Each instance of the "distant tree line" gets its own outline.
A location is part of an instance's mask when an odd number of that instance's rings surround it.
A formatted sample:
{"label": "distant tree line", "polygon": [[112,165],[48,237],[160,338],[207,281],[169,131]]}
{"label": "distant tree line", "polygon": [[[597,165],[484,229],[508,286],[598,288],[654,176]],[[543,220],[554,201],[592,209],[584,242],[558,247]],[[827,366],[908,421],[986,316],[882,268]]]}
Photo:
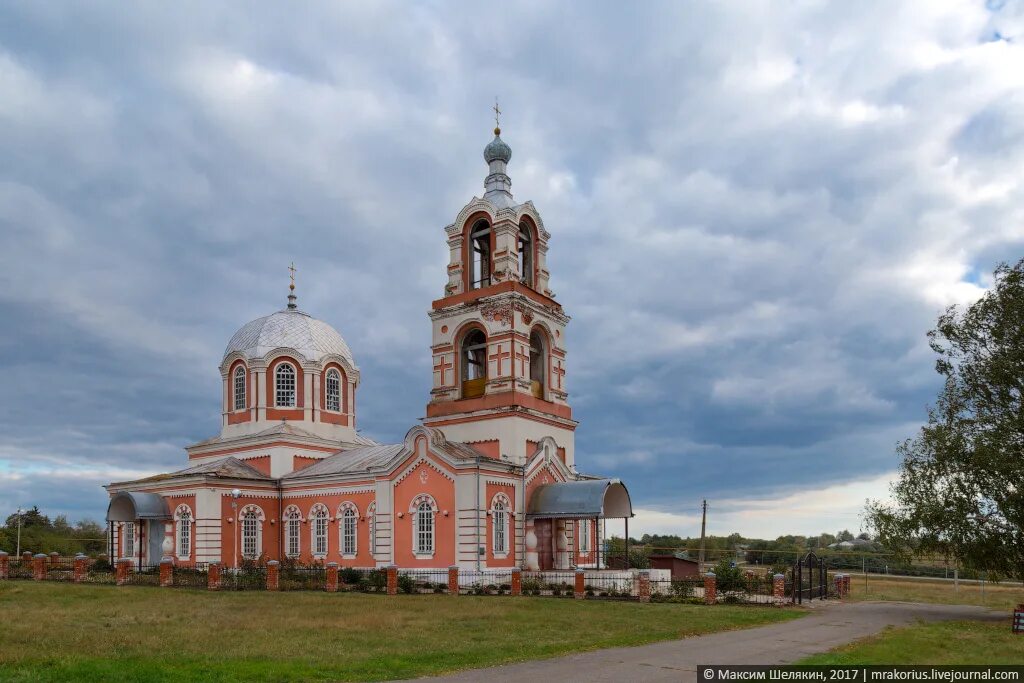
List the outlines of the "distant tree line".
{"label": "distant tree line", "polygon": [[[79,552],[95,555],[106,551],[106,528],[98,523],[90,520],[82,520],[72,525],[63,514],[50,519],[35,506],[21,514],[20,548],[22,552],[27,550],[35,554],[57,552],[64,556],[73,555]],[[12,514],[6,518],[4,526],[0,530],[0,549],[13,555],[18,545],[18,514]]]}

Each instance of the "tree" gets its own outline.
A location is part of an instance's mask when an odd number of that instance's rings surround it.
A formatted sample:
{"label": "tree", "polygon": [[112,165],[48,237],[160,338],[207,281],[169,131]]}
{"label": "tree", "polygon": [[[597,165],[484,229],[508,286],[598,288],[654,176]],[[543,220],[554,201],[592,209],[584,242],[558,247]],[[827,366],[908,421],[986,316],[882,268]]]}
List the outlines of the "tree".
{"label": "tree", "polygon": [[853,541],[854,537],[852,533],[845,529],[838,533],[836,537],[839,542]]}
{"label": "tree", "polygon": [[943,379],[943,387],[919,434],[897,446],[902,460],[899,478],[892,486],[892,503],[870,501],[867,507],[868,522],[878,533],[878,541],[903,557],[935,552],[958,561],[963,567],[1024,579],[1024,412],[1024,259],[1011,267],[1003,263],[995,271],[994,287],[978,301],[963,310],[952,306],[939,318],[936,328],[929,333],[930,346],[937,355],[936,369]]}

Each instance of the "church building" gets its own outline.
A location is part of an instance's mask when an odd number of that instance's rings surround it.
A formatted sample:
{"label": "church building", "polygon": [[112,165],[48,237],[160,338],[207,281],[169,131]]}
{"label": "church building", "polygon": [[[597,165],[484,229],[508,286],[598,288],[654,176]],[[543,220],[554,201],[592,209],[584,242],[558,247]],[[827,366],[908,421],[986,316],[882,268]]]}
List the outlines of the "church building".
{"label": "church building", "polygon": [[187,468],[142,479],[109,484],[108,530],[111,555],[152,566],[168,555],[179,565],[220,561],[228,569],[249,562],[292,559],[303,564],[335,562],[344,567],[461,568],[483,570],[517,566],[530,571],[604,566],[602,545],[604,519],[632,517],[629,493],[620,481],[577,472],[573,420],[567,388],[566,328],[570,320],[550,289],[546,257],[550,235],[532,202],[517,203],[506,171],[512,152],[495,127],[495,137],[483,150],[488,169],[483,197],[472,199],[445,230],[450,255],[443,295],[431,304],[433,382],[425,417],[396,444],[379,444],[356,433],[356,395],[362,376],[351,350],[335,328],[298,308],[293,277],[286,308],[244,324],[227,343],[219,368],[222,379],[222,425],[219,435],[187,447]]}

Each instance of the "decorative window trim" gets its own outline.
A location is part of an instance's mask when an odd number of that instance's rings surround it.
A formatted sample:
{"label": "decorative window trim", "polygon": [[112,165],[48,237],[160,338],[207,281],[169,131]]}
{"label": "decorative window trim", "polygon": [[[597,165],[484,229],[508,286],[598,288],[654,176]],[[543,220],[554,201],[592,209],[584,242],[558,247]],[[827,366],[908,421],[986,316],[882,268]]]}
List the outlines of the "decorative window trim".
{"label": "decorative window trim", "polygon": [[[433,497],[428,494],[419,494],[414,498],[410,507],[410,519],[413,525],[412,542],[412,549],[415,559],[432,559],[435,555],[437,550],[436,535],[436,516],[438,509],[436,502]],[[424,534],[428,534],[429,544],[429,551],[424,549],[420,539],[424,538]],[[425,531],[421,530],[421,521],[424,519],[428,520],[429,530]]]}
{"label": "decorative window trim", "polygon": [[[122,559],[135,559],[136,547],[136,529],[137,525],[133,522],[123,522],[121,528],[121,555]],[[129,553],[129,542],[132,544]]]}
{"label": "decorative window trim", "polygon": [[[358,529],[359,513],[358,508],[352,501],[343,501],[339,507],[338,513],[339,527],[339,551],[342,557],[348,559],[354,559],[358,554]],[[349,523],[351,523],[351,547],[348,543],[346,537]]]}
{"label": "decorative window trim", "polygon": [[[240,533],[241,555],[244,560],[257,560],[262,554],[263,525],[265,521],[265,515],[261,507],[250,504],[242,508],[235,523],[241,525]],[[245,552],[246,546],[246,521],[254,521],[255,530],[254,547],[255,552],[251,553]]]}
{"label": "decorative window trim", "polygon": [[[298,379],[298,374],[293,363],[287,361],[283,361],[274,366],[274,407],[279,408],[296,408],[298,403],[297,399]],[[290,401],[282,402],[282,392],[287,392],[287,389],[282,390],[281,386],[282,380],[288,377],[282,378],[286,367],[291,372],[291,380]]]}
{"label": "decorative window trim", "polygon": [[[331,517],[328,508],[323,503],[317,503],[311,507],[308,518],[310,522],[310,545],[312,557],[321,559],[326,557],[329,551],[329,524]],[[321,522],[323,523],[323,530],[322,534],[323,546],[323,551],[318,550],[317,545],[321,535],[318,527]]]}
{"label": "decorative window trim", "polygon": [[[326,371],[324,382],[324,388],[325,404],[324,409],[330,412],[341,413],[344,403],[343,398],[344,384],[342,380],[341,372],[336,368],[331,367]],[[332,380],[336,385],[334,388],[334,396],[332,396]]]}
{"label": "decorative window trim", "polygon": [[[177,559],[185,561],[190,560],[193,537],[194,517],[190,507],[186,504],[180,504],[176,509],[174,514],[175,526],[174,532],[175,552]],[[181,552],[184,546],[185,552]]]}
{"label": "decorative window trim", "polygon": [[[301,524],[303,520],[301,512],[297,506],[291,505],[285,509],[282,516],[282,520],[284,525],[284,543],[285,549],[284,556],[290,558],[298,558],[301,554]],[[294,524],[294,544],[292,543],[293,537],[293,522]]]}
{"label": "decorative window trim", "polygon": [[244,364],[238,364],[232,374],[232,411],[237,412],[246,410],[248,406],[247,393],[247,371]]}
{"label": "decorative window trim", "polygon": [[[504,492],[498,492],[493,497],[490,504],[491,522],[492,531],[491,535],[492,553],[495,559],[507,559],[510,552],[509,534],[513,512],[511,501]],[[500,548],[498,542],[498,523],[499,517],[502,521],[503,542]]]}

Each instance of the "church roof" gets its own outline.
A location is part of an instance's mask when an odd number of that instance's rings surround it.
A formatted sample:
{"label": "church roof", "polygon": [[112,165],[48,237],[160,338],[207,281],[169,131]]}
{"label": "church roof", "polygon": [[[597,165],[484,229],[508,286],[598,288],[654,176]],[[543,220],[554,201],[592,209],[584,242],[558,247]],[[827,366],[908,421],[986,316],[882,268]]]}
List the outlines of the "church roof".
{"label": "church roof", "polygon": [[[255,439],[277,435],[301,437],[323,441],[324,438],[292,423],[280,422],[266,429],[251,435],[228,437],[216,436],[194,444],[188,448],[196,448],[237,441],[243,439]],[[363,446],[378,445],[375,441],[357,433],[353,439],[356,444]]]}
{"label": "church roof", "polygon": [[[404,442],[399,444],[377,445],[345,450],[320,460],[313,464],[298,470],[283,475],[283,480],[314,476],[320,476],[363,472],[387,465],[406,450]],[[431,448],[441,452],[456,460],[474,460],[479,457],[488,457],[467,444],[449,441],[442,444],[433,444]]]}
{"label": "church roof", "polygon": [[233,479],[247,479],[270,480],[273,479],[250,465],[231,456],[203,463],[180,470],[168,473],[163,473],[125,483],[138,484],[155,482],[189,476],[202,475]]}
{"label": "church roof", "polygon": [[224,358],[236,352],[250,359],[261,358],[274,349],[283,348],[294,349],[306,360],[317,362],[329,355],[342,356],[354,369],[356,366],[351,351],[342,336],[331,326],[297,309],[286,309],[254,320],[246,324],[234,334],[224,351]]}

